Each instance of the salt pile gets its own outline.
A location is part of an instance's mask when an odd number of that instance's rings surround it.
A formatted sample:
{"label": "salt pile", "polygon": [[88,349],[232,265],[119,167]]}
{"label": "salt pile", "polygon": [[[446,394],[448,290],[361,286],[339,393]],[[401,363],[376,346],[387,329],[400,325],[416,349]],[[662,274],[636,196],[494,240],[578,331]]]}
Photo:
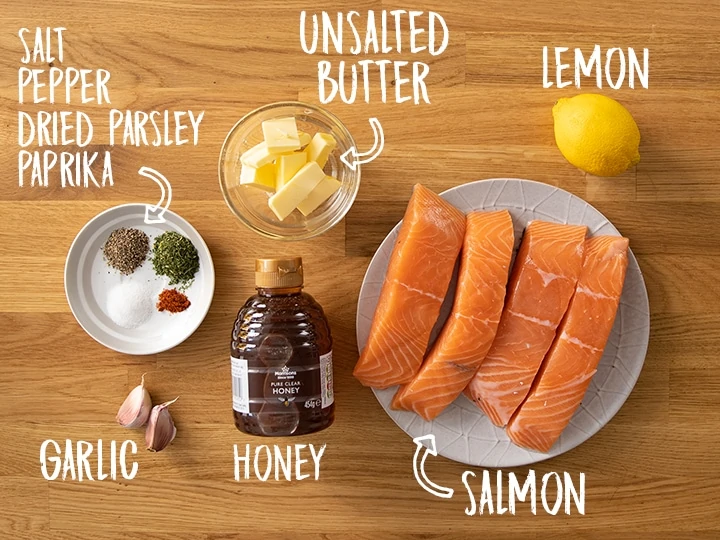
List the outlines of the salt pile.
{"label": "salt pile", "polygon": [[107,313],[113,321],[117,325],[127,329],[137,328],[148,320],[154,311],[154,296],[150,287],[146,284],[129,281],[118,284],[109,291],[107,299]]}

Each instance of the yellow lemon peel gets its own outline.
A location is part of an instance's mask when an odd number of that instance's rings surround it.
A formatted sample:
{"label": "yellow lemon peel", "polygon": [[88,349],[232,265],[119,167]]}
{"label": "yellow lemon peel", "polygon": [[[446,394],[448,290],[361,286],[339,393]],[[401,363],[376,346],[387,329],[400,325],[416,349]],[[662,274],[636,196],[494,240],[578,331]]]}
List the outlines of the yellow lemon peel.
{"label": "yellow lemon peel", "polygon": [[599,94],[582,94],[569,98],[560,98],[552,108],[556,144],[563,155],[571,164],[588,173],[598,176],[617,176],[640,161],[639,149],[640,133],[637,124],[627,109],[615,100]]}

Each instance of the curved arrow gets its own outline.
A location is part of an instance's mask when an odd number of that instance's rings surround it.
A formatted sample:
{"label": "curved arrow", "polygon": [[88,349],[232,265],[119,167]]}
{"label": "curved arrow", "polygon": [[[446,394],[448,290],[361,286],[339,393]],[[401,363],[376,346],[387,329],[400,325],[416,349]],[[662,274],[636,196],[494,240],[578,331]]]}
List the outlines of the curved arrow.
{"label": "curved arrow", "polygon": [[[439,485],[429,480],[424,470],[424,464],[428,454],[432,454],[433,456],[437,456],[437,452],[434,434],[429,434],[424,436],[414,438],[413,441],[417,446],[413,461],[413,469],[416,480],[423,489],[436,496],[442,498],[452,498],[454,491],[452,488],[447,488]],[[418,462],[419,454],[424,447],[425,451],[419,463]],[[430,446],[425,448],[422,441],[428,441]]]}
{"label": "curved arrow", "polygon": [[159,202],[155,205],[146,205],[145,222],[147,224],[161,223],[165,222],[164,215],[170,204],[172,199],[172,190],[170,182],[159,172],[149,167],[143,166],[138,171],[139,174],[154,181],[161,188],[161,196]]}
{"label": "curved arrow", "polygon": [[384,133],[378,118],[372,117],[369,121],[373,130],[375,139],[374,143],[371,149],[367,152],[359,153],[355,147],[351,147],[340,156],[341,161],[347,165],[351,170],[355,170],[359,165],[369,163],[378,157],[382,151],[384,146]]}

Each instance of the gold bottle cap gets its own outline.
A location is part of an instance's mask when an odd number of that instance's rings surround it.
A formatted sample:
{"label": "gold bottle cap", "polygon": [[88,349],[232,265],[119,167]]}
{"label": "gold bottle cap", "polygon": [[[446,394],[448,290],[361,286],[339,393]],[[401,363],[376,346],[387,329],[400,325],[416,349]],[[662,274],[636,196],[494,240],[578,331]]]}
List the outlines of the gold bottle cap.
{"label": "gold bottle cap", "polygon": [[301,257],[292,257],[294,258],[274,259],[256,259],[255,270],[255,279],[256,287],[263,288],[291,288],[303,286],[303,266]]}

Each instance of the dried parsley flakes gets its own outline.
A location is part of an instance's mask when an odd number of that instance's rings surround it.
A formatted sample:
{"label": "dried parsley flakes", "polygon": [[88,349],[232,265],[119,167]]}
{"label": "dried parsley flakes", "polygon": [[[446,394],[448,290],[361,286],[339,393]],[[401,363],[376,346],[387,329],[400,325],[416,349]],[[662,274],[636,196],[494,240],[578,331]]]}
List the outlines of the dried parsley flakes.
{"label": "dried parsley flakes", "polygon": [[199,268],[199,256],[196,248],[188,238],[174,231],[168,231],[155,238],[153,245],[152,258],[153,268],[156,274],[170,278],[169,285],[179,285],[181,290],[187,289],[191,284]]}

